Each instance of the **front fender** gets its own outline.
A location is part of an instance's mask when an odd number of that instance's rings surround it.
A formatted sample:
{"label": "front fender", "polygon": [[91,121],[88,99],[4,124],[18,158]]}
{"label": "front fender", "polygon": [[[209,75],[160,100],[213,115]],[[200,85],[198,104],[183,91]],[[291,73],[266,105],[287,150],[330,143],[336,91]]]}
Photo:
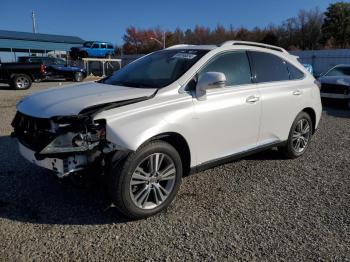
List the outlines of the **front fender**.
{"label": "front fender", "polygon": [[[146,105],[144,107],[140,107],[133,112],[123,112],[123,107],[106,111],[96,116],[96,120],[102,118],[106,120],[106,136],[107,140],[117,145],[118,147],[130,150],[135,151],[144,143],[154,137],[166,133],[175,133],[180,135],[186,140],[191,152],[191,165],[194,165],[196,160],[195,153],[195,132],[194,133],[195,126],[193,118],[193,111],[191,99],[185,99],[185,100],[166,106],[160,106],[148,108]],[[152,103],[148,100],[140,103],[145,104]],[[134,104],[125,107],[135,107],[138,105]]]}

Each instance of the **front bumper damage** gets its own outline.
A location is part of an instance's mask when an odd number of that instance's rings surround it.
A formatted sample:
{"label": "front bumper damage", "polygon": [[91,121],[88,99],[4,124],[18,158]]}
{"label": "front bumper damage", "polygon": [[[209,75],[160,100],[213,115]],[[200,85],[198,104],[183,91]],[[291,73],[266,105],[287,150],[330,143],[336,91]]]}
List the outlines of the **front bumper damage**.
{"label": "front bumper damage", "polygon": [[62,177],[81,170],[89,168],[91,165],[104,167],[105,159],[111,152],[120,151],[122,156],[130,151],[106,140],[106,120],[102,119],[94,120],[94,117],[101,112],[110,109],[136,103],[153,98],[157,94],[157,89],[152,95],[102,104],[98,104],[93,106],[82,109],[77,115],[67,116],[56,116],[49,118],[42,118],[29,116],[19,111],[18,110],[12,123],[14,130],[11,135],[19,140],[20,153],[29,161],[43,167],[57,172],[58,176]]}
{"label": "front bumper damage", "polygon": [[54,117],[50,119],[44,119],[31,117],[18,112],[17,113],[12,123],[14,130],[11,137],[17,137],[19,144],[19,150],[22,156],[29,161],[39,166],[55,171],[60,178],[85,169],[92,165],[98,164],[103,166],[105,156],[109,153],[116,150],[118,147],[106,140],[105,126],[106,124],[104,120],[93,121],[90,117],[83,116],[61,117]]}
{"label": "front bumper damage", "polygon": [[44,168],[49,169],[57,173],[58,177],[63,177],[75,172],[83,170],[87,167],[90,161],[87,155],[78,155],[68,156],[62,159],[60,158],[46,158],[38,160],[35,156],[36,153],[19,142],[19,151],[23,157],[32,163]]}

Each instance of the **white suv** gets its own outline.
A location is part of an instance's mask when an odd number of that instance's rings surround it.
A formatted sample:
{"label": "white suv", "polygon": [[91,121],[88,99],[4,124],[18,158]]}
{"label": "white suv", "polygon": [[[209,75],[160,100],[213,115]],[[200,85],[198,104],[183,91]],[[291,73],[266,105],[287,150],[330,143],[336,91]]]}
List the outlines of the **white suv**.
{"label": "white suv", "polygon": [[252,42],[230,41],[218,46],[178,45],[145,56],[135,61],[108,77],[96,82],[80,83],[39,92],[26,97],[17,104],[17,113],[12,124],[14,128],[13,136],[18,137],[20,152],[25,158],[38,165],[56,171],[60,177],[85,173],[88,169],[97,175],[102,173],[106,175],[111,198],[117,207],[129,217],[138,218],[152,215],[162,210],[172,202],[180,186],[182,175],[217,165],[256,151],[277,146],[287,157],[296,158],[305,152],[320,120],[322,110],[318,83],[296,59],[282,48]]}

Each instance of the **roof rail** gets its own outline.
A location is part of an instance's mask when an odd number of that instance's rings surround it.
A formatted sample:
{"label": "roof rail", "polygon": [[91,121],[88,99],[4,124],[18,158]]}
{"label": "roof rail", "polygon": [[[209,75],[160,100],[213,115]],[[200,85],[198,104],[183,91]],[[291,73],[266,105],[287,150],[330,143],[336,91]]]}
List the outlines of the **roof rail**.
{"label": "roof rail", "polygon": [[282,52],[284,53],[288,53],[286,50],[280,47],[275,46],[261,43],[255,42],[243,41],[239,41],[233,40],[231,41],[227,41],[221,44],[220,47],[223,46],[236,45],[240,45],[251,46],[263,48],[270,49],[276,51]]}
{"label": "roof rail", "polygon": [[178,45],[174,45],[166,48],[167,49],[171,49],[181,47],[186,47],[193,46],[195,45],[183,44],[176,44]]}

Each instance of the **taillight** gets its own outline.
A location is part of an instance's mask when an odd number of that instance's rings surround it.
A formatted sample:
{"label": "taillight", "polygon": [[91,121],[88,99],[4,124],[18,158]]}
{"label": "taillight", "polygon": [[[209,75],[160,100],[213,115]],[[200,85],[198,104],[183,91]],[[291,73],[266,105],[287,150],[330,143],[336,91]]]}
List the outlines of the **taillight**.
{"label": "taillight", "polygon": [[321,83],[317,80],[315,80],[314,83],[315,84],[317,85],[320,90],[321,90]]}
{"label": "taillight", "polygon": [[45,73],[45,66],[46,65],[42,64],[40,66],[40,71],[41,73]]}

